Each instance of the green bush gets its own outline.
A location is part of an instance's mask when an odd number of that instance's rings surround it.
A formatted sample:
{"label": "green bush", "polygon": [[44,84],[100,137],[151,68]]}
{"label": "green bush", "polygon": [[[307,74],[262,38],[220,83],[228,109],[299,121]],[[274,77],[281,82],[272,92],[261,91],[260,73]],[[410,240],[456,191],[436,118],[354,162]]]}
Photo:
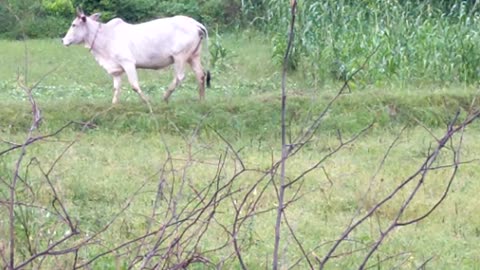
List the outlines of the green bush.
{"label": "green bush", "polygon": [[142,21],[148,18],[154,17],[157,11],[158,0],[100,0],[102,1],[94,0],[73,0],[74,5],[82,8],[88,14],[96,12],[101,12],[103,20],[109,20],[115,17],[120,17],[127,21],[134,22]]}
{"label": "green bush", "polygon": [[67,30],[70,23],[70,19],[61,18],[53,16],[47,16],[40,18],[34,18],[31,20],[25,22],[25,26],[26,34],[29,38],[58,38],[63,36]]}
{"label": "green bush", "polygon": [[25,35],[28,38],[45,38],[60,37],[66,30],[71,19],[71,12],[73,12],[73,6],[70,0],[47,0],[43,1],[27,0],[19,0],[15,1],[9,1],[4,3],[0,3],[0,38],[19,39],[23,39]]}
{"label": "green bush", "polygon": [[64,17],[69,16],[74,12],[74,8],[72,2],[69,0],[43,0],[42,2],[42,6],[45,11],[50,14]]}
{"label": "green bush", "polygon": [[0,38],[15,38],[11,34],[11,29],[15,27],[16,21],[15,17],[9,12],[5,6],[0,4]]}

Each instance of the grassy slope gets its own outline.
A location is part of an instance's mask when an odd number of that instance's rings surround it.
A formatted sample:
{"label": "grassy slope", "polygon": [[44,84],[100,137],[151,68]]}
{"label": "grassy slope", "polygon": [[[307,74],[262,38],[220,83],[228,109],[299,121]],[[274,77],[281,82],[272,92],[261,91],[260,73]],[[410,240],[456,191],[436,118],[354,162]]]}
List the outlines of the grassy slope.
{"label": "grassy slope", "polygon": [[[29,149],[28,157],[37,157],[47,167],[65,146],[65,141],[78,140],[56,167],[55,180],[62,194],[69,202],[69,207],[85,232],[92,232],[101,227],[142,183],[147,183],[131,208],[107,234],[107,246],[130,238],[144,228],[144,215],[148,215],[156,185],[155,175],[166,158],[165,142],[175,157],[186,158],[189,150],[193,150],[196,159],[215,163],[226,147],[213,132],[212,128],[223,134],[241,153],[248,167],[267,169],[273,156],[278,158],[279,92],[278,75],[269,60],[269,49],[264,40],[244,34],[239,47],[237,37],[225,36],[224,45],[229,51],[229,58],[213,70],[213,88],[207,92],[207,102],[198,104],[193,76],[172,96],[173,100],[167,105],[160,102],[162,91],[171,79],[171,71],[140,72],[141,84],[155,104],[154,115],[149,115],[134,94],[125,86],[121,105],[110,109],[111,81],[82,47],[63,48],[59,42],[50,40],[28,42],[29,82],[42,77],[45,72],[60,65],[58,69],[44,80],[35,93],[44,115],[43,132],[55,130],[69,120],[85,121],[98,114],[94,122],[99,126],[83,134],[74,128],[60,135],[60,142],[42,143]],[[330,185],[322,170],[316,170],[307,177],[303,189],[306,193],[302,202],[288,209],[287,213],[308,250],[337,237],[357,207],[368,208],[396,183],[414,171],[433,140],[416,122],[421,121],[439,135],[453,112],[460,108],[464,113],[477,93],[474,88],[459,86],[437,87],[432,86],[399,88],[393,86],[384,88],[357,88],[342,97],[329,114],[314,141],[302,154],[289,161],[288,176],[294,177],[313,164],[337,143],[335,136],[337,128],[349,136],[373,121],[377,122],[373,129],[357,142],[327,161],[324,166],[334,185]],[[382,246],[380,254],[385,257],[403,250],[414,252],[394,261],[407,260],[405,268],[414,268],[433,255],[432,268],[469,269],[479,264],[478,225],[480,221],[475,213],[476,195],[479,191],[477,162],[463,167],[448,199],[432,217],[419,225],[400,229]],[[15,86],[16,71],[23,61],[23,43],[0,41],[0,58],[6,60],[0,67],[0,138],[9,141],[20,141],[29,123],[28,107],[22,95]],[[290,78],[289,116],[292,120],[290,128],[293,137],[320,112],[339,86],[332,82],[316,89],[304,83],[300,73]],[[272,247],[273,213],[268,213],[253,220],[244,235],[253,239],[245,254],[247,262],[253,269],[263,264]],[[418,201],[407,212],[407,217],[416,216],[435,202],[446,182],[448,172],[439,172],[432,177],[421,190]],[[365,201],[360,200],[382,156],[400,128],[407,124],[411,125],[390,157],[385,168],[372,183],[373,189]],[[186,174],[193,184],[200,186],[215,175],[215,166],[195,162]],[[478,157],[478,124],[474,124],[466,135],[463,159]],[[377,220],[372,220],[351,237],[367,242],[377,235]],[[394,206],[390,205],[379,213],[378,220],[384,225],[394,212]],[[355,257],[330,264],[332,269],[354,267]],[[269,190],[261,206],[263,210],[275,205],[273,191]],[[16,155],[2,158],[2,169],[7,174]],[[286,237],[281,246],[295,253],[293,238]],[[258,176],[250,173],[239,180],[238,185],[247,185]],[[190,149],[184,138],[192,138],[196,126],[202,127]],[[221,240],[212,237],[203,244],[205,249]],[[232,220],[226,204],[224,222],[228,224]],[[353,245],[344,247],[344,251],[360,248]],[[320,248],[315,254],[324,254]],[[5,233],[0,225],[0,235]],[[184,166],[180,160],[176,166]],[[107,265],[112,261],[104,260]]]}

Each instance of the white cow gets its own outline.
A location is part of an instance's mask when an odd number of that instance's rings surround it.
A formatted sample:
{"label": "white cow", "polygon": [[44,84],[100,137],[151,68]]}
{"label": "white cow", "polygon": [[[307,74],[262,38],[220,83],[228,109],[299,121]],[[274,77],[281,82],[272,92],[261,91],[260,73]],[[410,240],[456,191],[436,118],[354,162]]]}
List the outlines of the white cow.
{"label": "white cow", "polygon": [[118,18],[113,19],[105,24],[99,22],[100,13],[87,16],[81,10],[77,9],[77,16],[73,21],[66,35],[62,40],[65,46],[83,43],[91,52],[97,61],[113,78],[114,93],[112,103],[116,104],[119,100],[121,84],[121,75],[125,72],[133,89],[151,109],[149,102],[139,86],[136,68],[153,69],[161,69],[173,64],[174,68],[174,78],[164,95],[164,100],[168,102],[169,97],[175,89],[184,80],[186,63],[190,64],[196,76],[199,86],[200,101],[204,99],[205,91],[205,83],[210,87],[210,75],[208,71],[204,72],[201,63],[202,39],[209,39],[206,27],[190,17],[182,16],[169,17],[138,24],[129,24]]}

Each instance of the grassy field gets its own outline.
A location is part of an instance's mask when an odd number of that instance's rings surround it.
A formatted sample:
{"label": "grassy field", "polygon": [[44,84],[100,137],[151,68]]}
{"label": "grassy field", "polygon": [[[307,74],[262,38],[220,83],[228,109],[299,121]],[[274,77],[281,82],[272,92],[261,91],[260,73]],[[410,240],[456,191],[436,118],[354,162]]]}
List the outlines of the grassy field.
{"label": "grassy field", "polygon": [[[207,89],[205,103],[199,103],[193,74],[189,73],[186,82],[173,94],[169,104],[162,103],[161,97],[172,76],[172,70],[139,72],[141,85],[152,101],[154,111],[151,115],[125,82],[120,105],[111,108],[112,80],[96,63],[86,49],[79,47],[64,48],[58,40],[36,40],[26,42],[0,41],[0,137],[3,141],[20,143],[24,140],[31,121],[28,101],[17,84],[17,73],[27,72],[27,83],[32,84],[43,77],[34,94],[42,110],[43,122],[36,135],[54,132],[70,121],[83,122],[92,120],[94,126],[84,130],[77,124],[69,127],[57,136],[28,147],[21,169],[24,179],[17,195],[20,199],[52,210],[52,196],[40,170],[48,170],[71,142],[75,141],[53,168],[50,179],[82,233],[70,243],[77,243],[99,231],[115,217],[115,221],[94,243],[78,252],[79,260],[86,262],[95,255],[144,234],[149,226],[160,179],[165,179],[165,185],[175,190],[179,206],[186,206],[213,180],[228,181],[238,169],[238,164],[224,139],[236,150],[249,171],[236,178],[230,189],[239,191],[217,206],[217,217],[196,249],[199,253],[219,246],[229,238],[223,227],[232,228],[235,205],[280,156],[280,69],[271,62],[270,40],[252,32],[239,35],[227,35],[212,42],[227,52],[212,68],[212,89]],[[418,170],[435,141],[433,135],[441,137],[458,109],[462,119],[472,107],[478,108],[476,86],[385,83],[381,86],[352,86],[352,91],[342,95],[325,117],[310,143],[297,155],[288,160],[287,175],[292,180],[319,161],[339,144],[337,133],[341,133],[345,141],[373,122],[372,128],[330,158],[287,191],[287,199],[301,197],[286,208],[286,214],[298,238],[313,261],[315,256],[321,258],[346,227],[357,210],[364,213],[402,181]],[[416,225],[402,227],[389,236],[370,263],[372,267],[381,262],[381,269],[415,269],[430,259],[427,269],[480,269],[480,218],[477,214],[480,188],[478,167],[480,126],[475,122],[467,129],[463,139],[462,161],[474,160],[462,165],[446,200],[430,217]],[[275,211],[267,211],[277,205],[274,186],[265,181],[254,190],[252,201],[266,187],[257,207],[260,214],[247,220],[239,233],[244,260],[251,269],[269,268],[271,261],[274,233]],[[310,84],[300,71],[288,77],[288,137],[295,138],[313,122],[341,87],[341,82],[328,81],[320,85]],[[339,249],[326,269],[355,269],[368,251],[364,249],[379,237],[379,227],[385,228],[395,216],[401,203],[407,196],[406,191],[378,211],[376,215],[348,236],[350,241]],[[65,233],[65,226],[52,227],[56,218],[43,211],[17,206],[18,219],[32,227],[28,235],[20,223],[17,228],[17,261],[27,256],[30,242],[40,251],[47,245],[49,237],[56,239]],[[406,210],[402,220],[418,217],[437,202],[447,185],[451,169],[431,171],[414,202]],[[294,264],[302,256],[285,225],[281,245],[283,270]],[[93,269],[126,268],[132,257],[124,254],[127,250],[121,250],[93,262]],[[230,240],[225,248],[206,255],[213,264],[225,260],[225,269],[240,269],[238,261],[228,256],[235,251]],[[19,151],[0,156],[1,179],[9,183]],[[74,255],[67,255],[45,261],[43,267],[60,269],[70,267]],[[8,226],[6,217],[0,221],[0,245],[7,246]],[[388,148],[405,125],[407,126],[381,169],[376,173]],[[159,217],[169,211],[165,205],[159,205],[153,225],[165,222]],[[438,164],[451,164],[451,156],[446,152],[440,156]],[[7,187],[3,183],[0,187],[1,201],[8,199]],[[7,208],[2,206],[0,216],[7,217]],[[224,158],[226,166],[219,171],[219,161]],[[303,260],[296,268],[308,267]],[[0,151],[10,146],[4,142]]]}

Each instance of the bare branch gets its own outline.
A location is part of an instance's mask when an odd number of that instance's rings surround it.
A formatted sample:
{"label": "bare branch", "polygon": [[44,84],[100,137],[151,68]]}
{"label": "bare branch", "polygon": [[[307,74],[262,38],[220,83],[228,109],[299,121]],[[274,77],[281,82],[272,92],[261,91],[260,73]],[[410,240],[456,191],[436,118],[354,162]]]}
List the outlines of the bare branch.
{"label": "bare branch", "polygon": [[308,174],[316,169],[328,159],[338,152],[347,145],[355,141],[372,127],[374,123],[371,123],[371,124],[363,129],[346,142],[340,142],[340,144],[322,158],[312,166],[308,169],[303,172],[298,176],[294,179],[286,184],[285,183],[285,187],[289,187],[305,177]]}
{"label": "bare branch", "polygon": [[[480,112],[475,112],[467,117],[465,121],[457,126],[453,124],[457,121],[459,114],[457,113],[447,128],[447,130],[443,137],[438,141],[436,146],[431,153],[427,156],[425,160],[418,170],[400,184],[388,195],[374,206],[361,218],[356,222],[348,226],[339,239],[327,253],[321,262],[320,269],[323,269],[327,261],[332,257],[333,253],[344,239],[357,227],[361,224],[374,213],[383,205],[390,200],[409,183],[418,177],[420,177],[417,184],[412,191],[399,210],[396,216],[389,227],[381,233],[380,237],[370,250],[360,266],[360,269],[364,269],[368,260],[391,231],[400,224],[407,225],[398,222],[404,211],[410,203],[420,187],[423,183],[426,176],[441,151],[456,133],[461,132],[476,119],[480,116]],[[412,222],[418,221],[428,216],[439,204],[438,202],[433,208],[424,215],[418,219],[412,220]],[[443,201],[446,193],[445,192],[439,202]],[[450,179],[451,182],[456,172],[455,168],[453,175]],[[458,160],[455,155],[455,161],[458,162]],[[450,186],[450,182],[447,188],[447,190]]]}
{"label": "bare branch", "polygon": [[426,265],[432,260],[433,260],[434,257],[433,256],[429,258],[418,267],[417,269],[421,270],[425,270],[426,269]]}
{"label": "bare branch", "polygon": [[293,45],[295,20],[296,16],[297,0],[292,0],[290,10],[290,25],[288,41],[283,61],[282,79],[281,88],[282,97],[281,114],[281,134],[282,142],[281,146],[282,152],[280,179],[280,185],[278,195],[278,205],[275,228],[275,233],[273,257],[272,268],[274,270],[278,270],[280,237],[281,233],[281,223],[284,203],[286,160],[289,152],[287,148],[286,135],[286,102],[287,98],[286,87],[286,79],[288,67],[288,63],[291,49]]}
{"label": "bare branch", "polygon": [[283,214],[283,219],[284,219],[288,229],[289,229],[290,233],[294,239],[298,247],[301,251],[305,260],[306,260],[310,268],[310,269],[314,269],[314,267],[307,254],[303,246],[298,238],[295,233],[293,229],[288,221],[285,211]]}

